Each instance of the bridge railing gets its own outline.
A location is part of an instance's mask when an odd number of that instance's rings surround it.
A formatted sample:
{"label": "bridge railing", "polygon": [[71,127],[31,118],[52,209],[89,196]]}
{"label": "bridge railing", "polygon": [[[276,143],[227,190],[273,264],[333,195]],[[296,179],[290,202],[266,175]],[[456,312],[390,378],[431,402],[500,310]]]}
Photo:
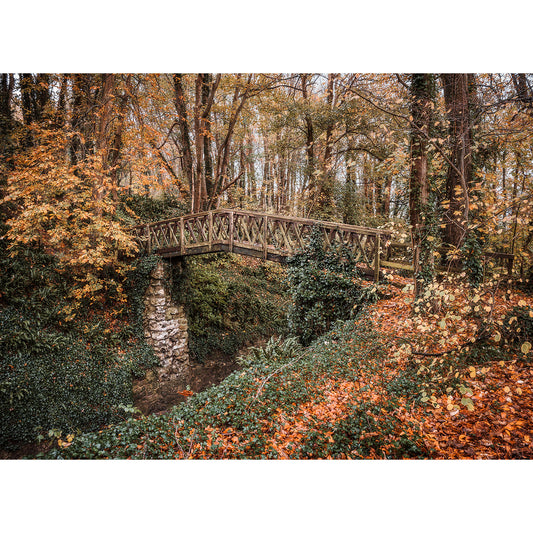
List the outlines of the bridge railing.
{"label": "bridge railing", "polygon": [[[405,243],[391,242],[381,262],[382,266],[409,271],[413,271],[411,244]],[[483,272],[498,271],[503,273],[512,278],[515,255],[501,252],[493,252],[485,251],[482,256],[482,262]],[[454,266],[450,266],[450,263],[447,258],[451,249],[442,246],[434,250],[438,253],[436,261],[437,265],[436,270],[442,272],[453,272],[461,270],[460,265],[461,261],[456,261]]]}
{"label": "bridge railing", "polygon": [[304,246],[306,239],[314,227],[318,226],[323,234],[325,245],[328,247],[341,242],[352,248],[356,256],[356,260],[369,266],[378,274],[381,254],[390,241],[392,232],[357,226],[274,214],[270,214],[234,209],[220,209],[201,213],[197,213],[132,228],[142,247],[149,252],[155,252],[166,257],[182,256],[219,251],[228,251],[276,261],[282,261]]}
{"label": "bridge railing", "polygon": [[[155,252],[164,257],[175,257],[221,251],[232,252],[275,261],[283,261],[303,247],[313,228],[318,226],[322,232],[326,247],[343,242],[355,252],[356,261],[370,267],[377,281],[381,267],[413,271],[410,245],[391,242],[392,232],[364,227],[275,214],[271,214],[235,209],[220,209],[206,212],[192,214],[144,225],[136,226],[131,230],[137,238],[141,248],[149,252]],[[511,276],[514,256],[509,254],[487,252],[483,255],[484,266],[493,263]]]}

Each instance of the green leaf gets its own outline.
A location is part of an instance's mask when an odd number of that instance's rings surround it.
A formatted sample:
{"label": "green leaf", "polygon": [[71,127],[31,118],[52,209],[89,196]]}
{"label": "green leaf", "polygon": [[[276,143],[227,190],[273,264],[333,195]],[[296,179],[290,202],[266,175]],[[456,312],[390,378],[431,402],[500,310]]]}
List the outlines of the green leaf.
{"label": "green leaf", "polygon": [[461,400],[461,404],[465,405],[469,411],[473,411],[474,410],[474,406],[473,401],[469,398],[462,398]]}

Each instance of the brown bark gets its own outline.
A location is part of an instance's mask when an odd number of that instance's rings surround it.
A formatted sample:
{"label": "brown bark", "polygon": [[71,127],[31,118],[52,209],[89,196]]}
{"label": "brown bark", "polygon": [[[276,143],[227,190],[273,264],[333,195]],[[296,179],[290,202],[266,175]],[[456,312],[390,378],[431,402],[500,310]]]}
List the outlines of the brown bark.
{"label": "brown bark", "polygon": [[108,155],[111,181],[112,193],[114,201],[118,202],[119,175],[121,153],[123,145],[123,136],[125,125],[128,101],[128,91],[125,89],[130,85],[131,79],[131,74],[127,74],[124,82],[126,87],[121,94],[117,96],[119,103],[116,113],[117,119],[117,125],[113,135]]}
{"label": "brown bark", "polygon": [[93,74],[71,74],[73,99],[72,100],[71,125],[73,135],[70,143],[69,150],[70,162],[74,165],[84,160],[92,152],[94,144],[94,112],[96,105],[91,87],[97,84]]}
{"label": "brown bark", "polygon": [[258,202],[257,188],[257,184],[255,170],[253,148],[253,139],[249,133],[248,141],[246,162],[247,168],[246,174],[248,182],[248,193],[251,197],[254,202]]}
{"label": "brown bark", "polygon": [[202,211],[203,206],[207,203],[207,198],[206,185],[203,161],[204,157],[204,136],[202,133],[201,115],[203,84],[203,74],[196,75],[195,88],[194,128],[195,149],[196,157],[195,179],[196,185],[194,189],[195,195],[193,199],[193,203],[196,207],[196,211]]}
{"label": "brown bark", "polygon": [[410,88],[411,96],[411,114],[413,118],[413,125],[411,131],[411,145],[409,201],[409,209],[411,229],[415,291],[416,297],[420,294],[422,287],[422,281],[419,275],[424,261],[432,261],[432,256],[427,257],[422,247],[427,245],[422,241],[425,222],[425,214],[429,198],[428,163],[428,141],[429,131],[432,118],[432,96],[433,74],[412,74]]}
{"label": "brown bark", "polygon": [[[96,181],[93,193],[93,197],[98,201],[102,200],[106,194],[107,190],[106,175],[109,168],[109,156],[108,130],[112,117],[112,108],[113,94],[115,86],[115,79],[114,74],[102,74],[100,81],[101,84],[97,92],[98,100],[98,108],[96,127],[96,137],[95,141],[96,155],[100,158],[101,166],[99,177]],[[99,205],[96,210],[97,214],[101,214],[103,208]]]}
{"label": "brown bark", "polygon": [[[335,178],[332,159],[333,151],[333,137],[334,121],[332,117],[329,117],[325,134],[325,146],[321,174],[319,179],[318,196],[318,200],[320,207],[319,212],[321,216],[327,219],[334,214],[334,184]],[[328,78],[326,97],[326,105],[331,114],[335,106],[334,91],[335,93],[335,80],[338,75],[329,73]]]}
{"label": "brown bark", "polygon": [[68,75],[62,74],[59,81],[60,85],[59,93],[58,102],[57,108],[55,114],[55,124],[59,127],[63,127],[66,123],[67,117],[66,104],[68,85]]}
{"label": "brown bark", "polygon": [[266,135],[263,135],[263,144],[264,148],[263,153],[263,180],[261,190],[261,205],[263,210],[266,211],[268,210],[269,191],[269,185],[271,178],[271,172],[270,155],[269,153]]}
{"label": "brown bark", "polygon": [[203,148],[204,146],[204,165],[206,192],[206,200],[211,197],[214,191],[213,161],[212,157],[211,144],[212,135],[211,134],[211,122],[210,118],[211,108],[214,101],[214,97],[222,75],[218,74],[213,82],[211,74],[204,74],[204,78],[202,88],[202,104],[203,108],[202,119],[202,133],[204,137]]}
{"label": "brown bark", "polygon": [[[314,186],[315,176],[315,167],[314,140],[314,132],[312,119],[307,111],[304,116],[304,120],[306,128],[306,144],[305,148],[306,154],[306,161],[304,181],[303,188],[305,192],[306,188],[310,194]],[[308,83],[310,76],[309,74],[301,74],[300,77],[302,90],[302,94],[304,101],[308,101]]]}
{"label": "brown bark", "polygon": [[14,76],[11,74],[1,74],[0,77],[0,219],[4,220],[9,211],[9,207],[1,202],[5,195],[5,189],[7,185],[7,174],[6,170],[11,170],[14,165],[11,157],[15,149],[15,141],[13,137],[14,123],[12,111],[12,101],[14,86]]}
{"label": "brown bark", "polygon": [[427,205],[429,196],[428,175],[428,158],[427,154],[428,144],[426,135],[428,135],[432,115],[431,98],[427,89],[428,84],[431,83],[430,74],[413,74],[411,82],[412,99],[411,110],[414,126],[411,135],[411,156],[409,209],[410,217],[410,222],[413,228],[422,224],[422,210]]}
{"label": "brown bark", "polygon": [[11,109],[11,104],[14,86],[14,76],[11,74],[0,74],[0,115],[4,118],[10,120],[12,116]]}
{"label": "brown bark", "polygon": [[1,74],[0,77],[0,157],[2,158],[8,155],[8,146],[11,145],[11,136],[13,128],[13,117],[11,108],[14,86],[14,78],[12,74]]}
{"label": "brown bark", "polygon": [[523,72],[519,74],[512,74],[512,79],[515,90],[516,95],[516,99],[527,108],[533,110],[533,91],[529,88],[526,76]]}
{"label": "brown bark", "polygon": [[197,212],[199,207],[195,202],[195,198],[197,198],[197,185],[194,178],[193,167],[193,161],[187,114],[187,104],[183,88],[183,74],[174,74],[173,78],[174,84],[174,101],[177,114],[177,119],[179,127],[179,142],[182,155],[181,164],[184,173],[188,182],[191,198],[191,212]]}
{"label": "brown bark", "polygon": [[464,241],[466,235],[470,208],[469,189],[472,179],[472,137],[470,111],[469,84],[469,74],[441,74],[444,88],[444,97],[449,123],[450,147],[451,152],[450,159],[452,164],[448,166],[446,194],[449,205],[446,215],[445,242],[456,247],[460,247]]}

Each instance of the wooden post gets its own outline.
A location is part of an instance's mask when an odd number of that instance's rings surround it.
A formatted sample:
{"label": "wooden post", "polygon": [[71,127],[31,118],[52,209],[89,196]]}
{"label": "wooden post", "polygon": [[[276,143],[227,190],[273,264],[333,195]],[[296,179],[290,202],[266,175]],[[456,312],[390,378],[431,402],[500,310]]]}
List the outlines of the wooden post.
{"label": "wooden post", "polygon": [[184,218],[180,216],[180,253],[181,255],[185,255],[185,245],[184,226]]}
{"label": "wooden post", "polygon": [[210,252],[212,250],[213,232],[213,215],[212,211],[209,211],[208,218],[208,230],[209,248]]}
{"label": "wooden post", "polygon": [[377,234],[376,239],[376,246],[374,264],[374,279],[375,283],[379,283],[380,261],[380,244],[381,246],[380,238],[380,234]]}
{"label": "wooden post", "polygon": [[263,222],[264,226],[263,231],[263,241],[264,239],[263,246],[263,256],[266,261],[267,257],[267,246],[268,226],[268,216],[264,214],[263,218]]}
{"label": "wooden post", "polygon": [[150,229],[149,224],[146,224],[145,229],[147,242],[146,245],[146,249],[148,254],[151,254],[151,240]]}
{"label": "wooden post", "polygon": [[234,224],[234,214],[232,210],[229,214],[229,251],[232,252],[233,250],[233,240]]}

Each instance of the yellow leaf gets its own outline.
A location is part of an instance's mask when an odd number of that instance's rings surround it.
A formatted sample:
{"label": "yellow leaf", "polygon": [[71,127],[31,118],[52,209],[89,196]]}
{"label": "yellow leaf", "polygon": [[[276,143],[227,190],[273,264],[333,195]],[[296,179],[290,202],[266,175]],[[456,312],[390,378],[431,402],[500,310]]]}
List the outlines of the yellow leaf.
{"label": "yellow leaf", "polygon": [[532,346],[530,342],[526,342],[522,344],[521,349],[522,353],[526,354],[530,351]]}

